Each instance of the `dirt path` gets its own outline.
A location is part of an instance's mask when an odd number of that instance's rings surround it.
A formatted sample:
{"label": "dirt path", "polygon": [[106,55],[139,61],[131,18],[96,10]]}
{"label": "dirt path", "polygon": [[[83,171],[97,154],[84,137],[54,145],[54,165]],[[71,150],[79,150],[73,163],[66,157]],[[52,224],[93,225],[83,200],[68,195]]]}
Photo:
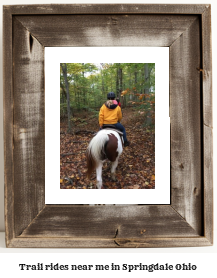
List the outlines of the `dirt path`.
{"label": "dirt path", "polygon": [[[155,144],[154,140],[155,138],[154,130],[146,127],[144,127],[144,115],[132,109],[123,109],[123,118],[121,122],[125,127],[127,133],[127,137],[131,144],[130,146],[125,148],[120,158],[116,173],[117,181],[115,182],[111,180],[110,171],[110,161],[105,161],[103,169],[103,189],[151,189],[155,188],[155,152],[154,148]],[[85,175],[86,169],[86,162],[85,151],[93,135],[93,134],[84,132],[87,130],[94,132],[98,130],[98,119],[93,117],[89,114],[85,115],[84,113],[76,118],[75,123],[76,129],[80,128],[80,133],[74,135],[66,133],[66,126],[61,124],[61,139],[60,172],[60,187],[64,189],[79,188],[95,188],[96,178],[95,172],[91,177],[91,180],[88,180]]]}

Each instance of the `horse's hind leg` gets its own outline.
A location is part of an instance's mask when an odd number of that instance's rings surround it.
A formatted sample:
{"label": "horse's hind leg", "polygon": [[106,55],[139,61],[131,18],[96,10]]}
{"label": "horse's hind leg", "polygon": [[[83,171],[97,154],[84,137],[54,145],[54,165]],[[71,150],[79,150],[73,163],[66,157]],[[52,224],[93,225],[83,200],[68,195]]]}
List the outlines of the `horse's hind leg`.
{"label": "horse's hind leg", "polygon": [[97,187],[99,189],[101,189],[102,185],[102,169],[103,163],[101,162],[100,161],[96,168]]}
{"label": "horse's hind leg", "polygon": [[116,181],[116,177],[115,173],[118,163],[118,156],[117,159],[112,163],[111,170],[111,177],[113,181]]}

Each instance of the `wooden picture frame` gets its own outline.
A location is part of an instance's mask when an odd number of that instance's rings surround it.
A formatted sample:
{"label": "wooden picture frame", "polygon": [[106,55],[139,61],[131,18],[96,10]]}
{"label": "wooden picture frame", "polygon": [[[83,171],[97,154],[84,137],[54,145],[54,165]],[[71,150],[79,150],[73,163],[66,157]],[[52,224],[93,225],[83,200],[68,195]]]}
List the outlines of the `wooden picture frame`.
{"label": "wooden picture frame", "polygon": [[[4,40],[4,138],[5,164],[5,203],[6,247],[53,247],[57,248],[90,247],[107,247],[111,248],[130,247],[158,247],[207,246],[213,244],[213,198],[212,101],[211,25],[211,5],[103,4],[55,5],[33,5],[3,6],[4,20],[3,24]],[[44,199],[45,187],[45,152],[44,65],[44,50],[45,46],[99,46],[148,46],[169,47],[170,55],[170,108],[171,130],[171,205],[112,205],[108,206],[68,205],[45,205]]]}

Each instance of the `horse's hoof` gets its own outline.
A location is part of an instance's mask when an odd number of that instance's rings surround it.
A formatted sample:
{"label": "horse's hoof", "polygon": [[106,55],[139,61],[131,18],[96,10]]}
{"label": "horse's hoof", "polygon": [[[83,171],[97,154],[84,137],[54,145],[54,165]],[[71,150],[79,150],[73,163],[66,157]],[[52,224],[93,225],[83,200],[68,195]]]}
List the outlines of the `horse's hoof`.
{"label": "horse's hoof", "polygon": [[112,180],[115,181],[116,181],[116,179],[115,175],[111,175]]}
{"label": "horse's hoof", "polygon": [[101,189],[102,185],[102,183],[97,183],[97,188],[100,189]]}

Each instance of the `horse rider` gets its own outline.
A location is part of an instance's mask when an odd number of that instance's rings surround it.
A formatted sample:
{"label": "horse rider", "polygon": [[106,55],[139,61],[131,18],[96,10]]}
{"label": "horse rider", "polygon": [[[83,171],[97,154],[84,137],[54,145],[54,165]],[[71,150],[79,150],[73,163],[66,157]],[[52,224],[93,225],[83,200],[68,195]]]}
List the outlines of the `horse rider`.
{"label": "horse rider", "polygon": [[124,145],[125,147],[130,145],[130,143],[127,139],[126,135],[126,131],[124,127],[120,122],[120,121],[122,118],[122,112],[120,107],[115,99],[115,93],[113,92],[109,92],[107,95],[107,100],[102,106],[100,109],[99,116],[99,121],[100,129],[102,129],[104,124],[108,124],[112,125],[123,133]]}

